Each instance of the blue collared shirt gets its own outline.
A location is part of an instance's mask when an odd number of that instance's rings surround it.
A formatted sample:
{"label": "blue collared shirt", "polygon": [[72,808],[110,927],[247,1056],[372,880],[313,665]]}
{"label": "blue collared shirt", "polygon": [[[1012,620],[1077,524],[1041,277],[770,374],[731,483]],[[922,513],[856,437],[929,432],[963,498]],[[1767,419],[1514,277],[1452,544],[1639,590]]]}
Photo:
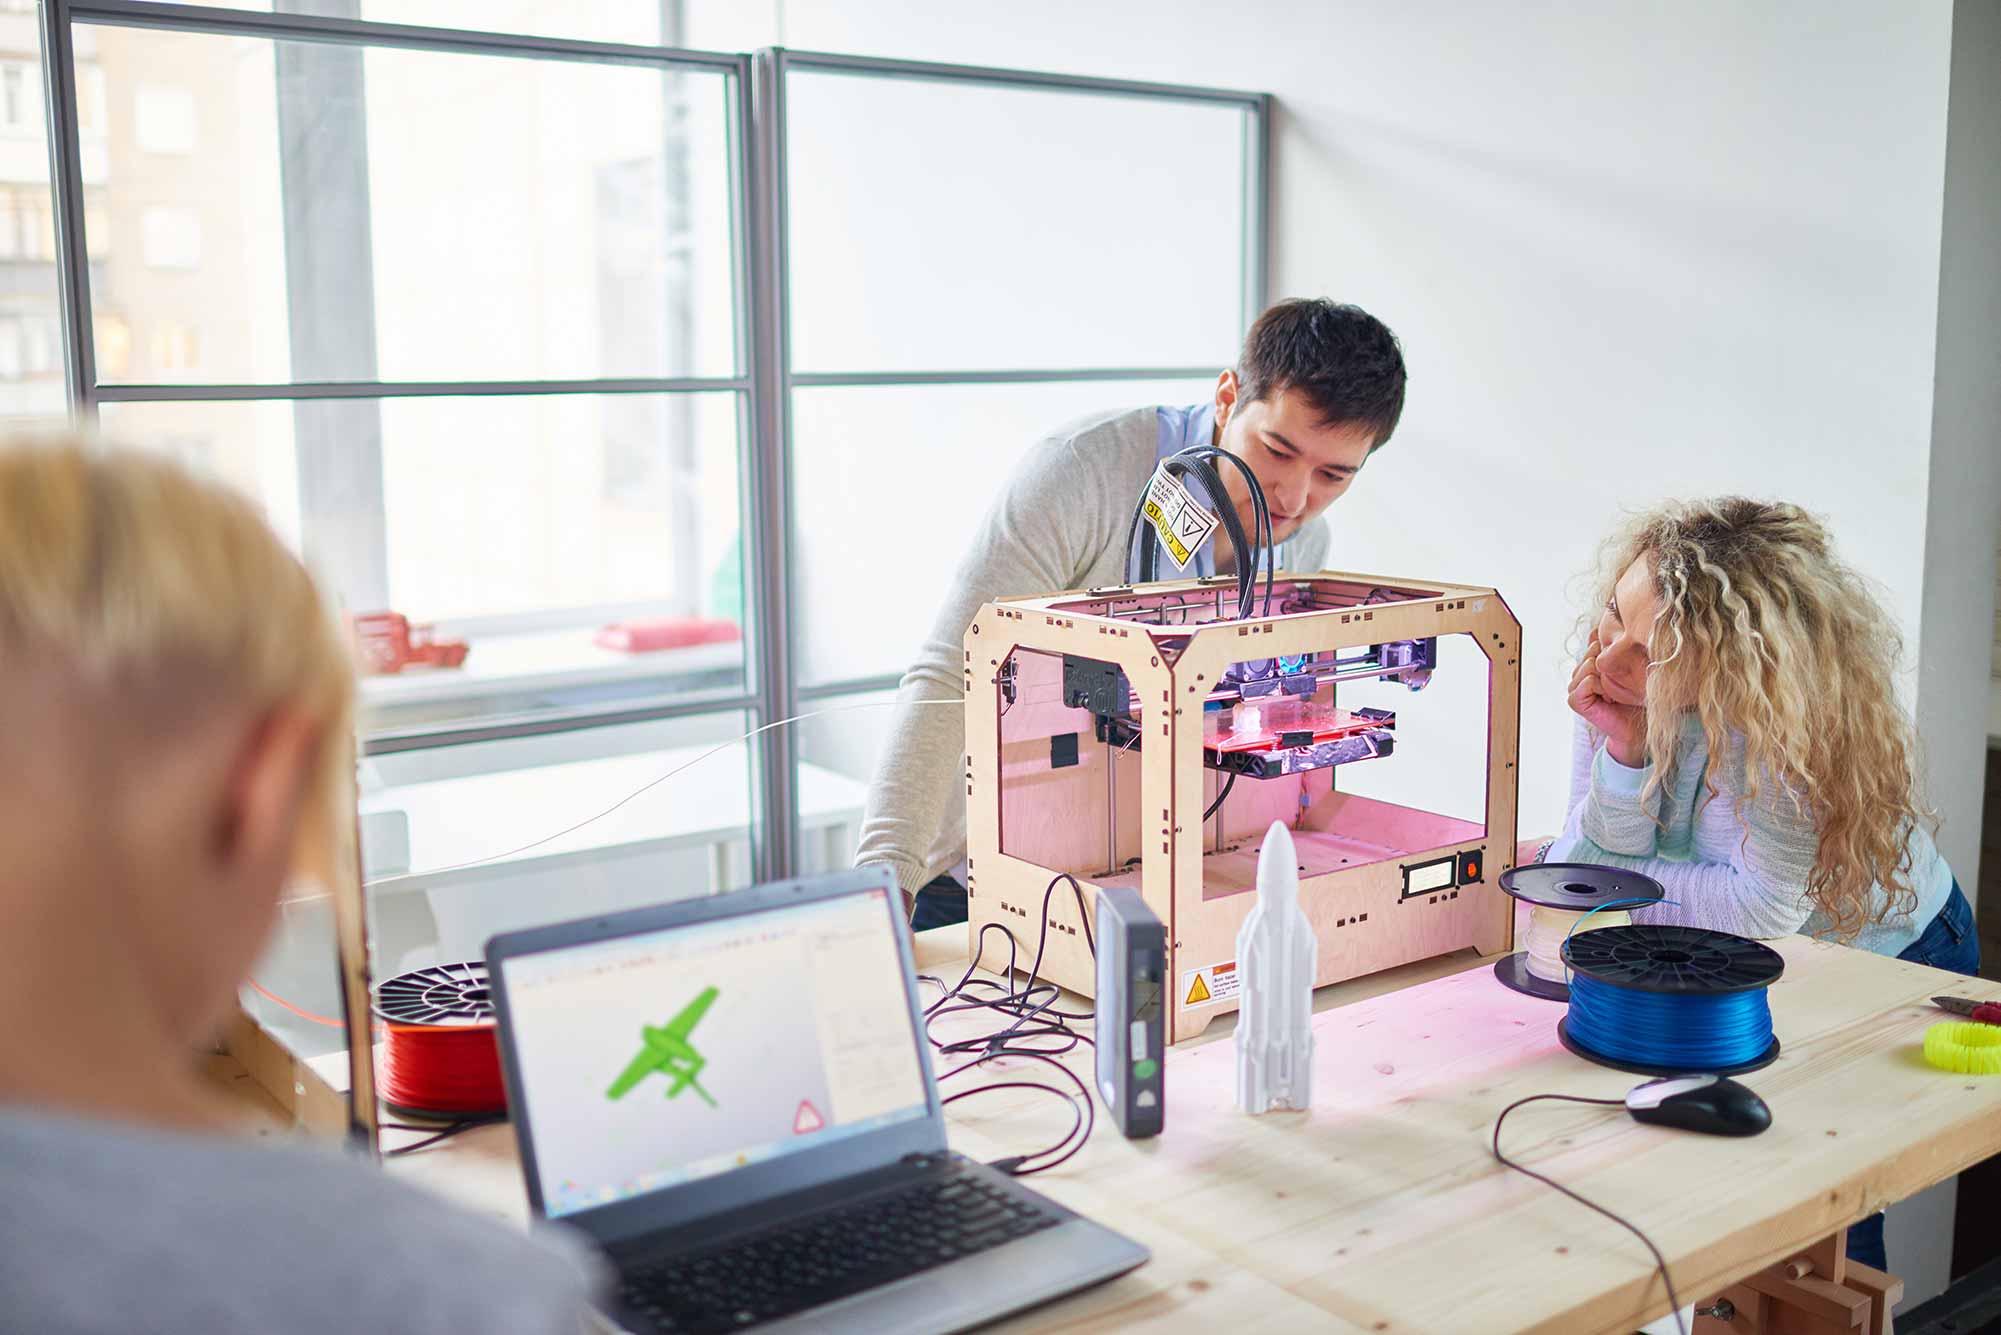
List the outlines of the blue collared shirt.
{"label": "blue collared shirt", "polygon": [[[1188,407],[1161,406],[1157,409],[1159,420],[1157,463],[1184,449],[1213,444],[1215,440],[1214,404],[1206,402]],[[1159,577],[1169,579],[1180,577],[1211,576],[1215,574],[1215,551],[1218,544],[1227,544],[1229,540],[1220,525],[1201,548],[1194,553],[1187,570],[1176,573],[1171,559],[1163,556],[1156,567]],[[1202,483],[1192,475],[1181,479],[1195,497],[1214,510],[1219,508]],[[1274,551],[1277,569],[1286,569],[1286,543],[1280,541]]]}

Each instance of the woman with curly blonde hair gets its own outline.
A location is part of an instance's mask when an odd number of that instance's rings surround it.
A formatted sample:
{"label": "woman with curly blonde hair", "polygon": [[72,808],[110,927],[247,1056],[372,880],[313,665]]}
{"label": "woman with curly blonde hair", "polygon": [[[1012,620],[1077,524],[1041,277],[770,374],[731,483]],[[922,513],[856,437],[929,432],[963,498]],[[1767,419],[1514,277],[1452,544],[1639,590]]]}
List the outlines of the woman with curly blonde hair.
{"label": "woman with curly blonde hair", "polygon": [[[1916,795],[1914,728],[1897,700],[1893,677],[1901,646],[1892,620],[1861,576],[1838,559],[1825,526],[1795,505],[1728,498],[1667,504],[1634,520],[1606,543],[1598,591],[1602,604],[1570,683],[1569,704],[1580,717],[1574,742],[1570,817],[1544,858],[1628,867],[1660,880],[1672,902],[1632,914],[1637,921],[1684,924],[1767,938],[1803,931],[1875,952],[1972,975],[1979,965],[1970,907],[1932,839],[1932,822]],[[1850,1230],[1850,1254],[1868,1264],[1883,1265],[1880,1215]]]}

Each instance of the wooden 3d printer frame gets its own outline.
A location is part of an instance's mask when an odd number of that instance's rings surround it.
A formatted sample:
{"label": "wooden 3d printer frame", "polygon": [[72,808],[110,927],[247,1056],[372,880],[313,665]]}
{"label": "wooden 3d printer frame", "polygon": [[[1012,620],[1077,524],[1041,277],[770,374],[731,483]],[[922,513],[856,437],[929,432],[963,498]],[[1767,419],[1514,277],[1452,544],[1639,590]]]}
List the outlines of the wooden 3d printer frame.
{"label": "wooden 3d printer frame", "polygon": [[[1319,940],[1316,987],[1471,946],[1485,956],[1512,949],[1513,913],[1494,880],[1515,861],[1520,681],[1519,624],[1495,589],[1348,573],[1280,574],[1260,616],[1237,620],[1235,577],[1142,584],[987,603],[965,633],[969,929],[975,954],[983,927],[1000,924],[1019,942],[1017,966],[1026,968],[1048,921],[1041,975],[1086,996],[1094,990],[1094,966],[1077,899],[1057,875],[1073,874],[1095,914],[1095,893],[1113,885],[1135,886],[1168,929],[1168,1043],[1189,1040],[1234,1006],[1236,933],[1253,905],[1258,845],[1274,818],[1291,825],[1301,861],[1301,899]],[[1307,660],[1328,706],[1340,680],[1404,677],[1419,669],[1384,669],[1383,649],[1428,641],[1434,664],[1439,639],[1464,635],[1477,645],[1488,665],[1484,821],[1462,819],[1339,791],[1334,765],[1236,782],[1212,821],[1203,816],[1227,778],[1214,714],[1247,663]],[[1073,703],[1078,670],[1113,680],[1130,687],[1125,719]],[[1291,731],[1268,749],[1278,759],[1310,735]]]}

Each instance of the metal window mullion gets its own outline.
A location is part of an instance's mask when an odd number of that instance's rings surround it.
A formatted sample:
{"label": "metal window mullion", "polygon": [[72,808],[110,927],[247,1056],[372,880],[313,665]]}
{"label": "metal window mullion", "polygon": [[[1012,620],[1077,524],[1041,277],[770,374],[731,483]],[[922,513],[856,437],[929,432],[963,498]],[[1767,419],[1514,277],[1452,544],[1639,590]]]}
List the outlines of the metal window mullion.
{"label": "metal window mullion", "polygon": [[270,40],[360,45],[481,55],[516,56],[607,64],[654,66],[673,65],[727,73],[738,66],[742,58],[736,54],[516,34],[384,23],[356,18],[279,11],[267,12],[142,0],[86,0],[66,6],[77,23],[258,38]]}
{"label": "metal window mullion", "polygon": [[896,690],[901,686],[902,674],[893,672],[857,678],[850,678],[800,686],[797,692],[798,700],[807,705],[833,698],[852,695],[873,694]]}
{"label": "metal window mullion", "polygon": [[1273,98],[1267,94],[1260,96],[1251,111],[1247,134],[1244,201],[1245,221],[1245,330],[1270,303],[1269,247],[1271,222],[1270,209],[1270,159]]}
{"label": "metal window mullion", "polygon": [[514,739],[594,728],[628,725],[724,713],[756,713],[758,699],[740,691],[726,696],[695,696],[657,705],[575,710],[555,714],[541,713],[508,721],[475,723],[443,728],[390,729],[368,735],[364,743],[364,754],[381,755],[481,742]]}
{"label": "metal window mullion", "polygon": [[1254,110],[1266,94],[1240,90],[1103,78],[1003,68],[900,60],[831,53],[782,50],[777,53],[783,68],[846,74],[935,81],[971,82],[1052,91],[1226,104]]}
{"label": "metal window mullion", "polygon": [[363,398],[546,396],[604,394],[660,394],[740,391],[750,386],[745,377],[667,377],[588,380],[446,381],[396,382],[362,381],[300,382],[257,384],[240,383],[155,385],[121,384],[96,386],[95,393],[99,402],[205,402]]}
{"label": "metal window mullion", "polygon": [[847,372],[800,372],[785,377],[788,388],[1020,384],[1152,380],[1214,377],[1218,368],[1214,364],[1195,366],[1098,367],[1052,369]]}
{"label": "metal window mullion", "polygon": [[61,321],[64,343],[66,392],[72,415],[85,422],[95,419],[94,387],[95,383],[94,332],[90,301],[88,260],[73,42],[67,0],[44,0],[40,7],[40,38],[43,57]]}
{"label": "metal window mullion", "polygon": [[[745,95],[749,133],[752,420],[750,437],[751,563],[757,611],[756,676],[760,726],[774,724],[797,713],[791,574],[792,504],[786,371],[789,357],[785,304],[785,139],[782,65],[776,51],[759,51]],[[796,740],[791,727],[771,727],[759,733],[755,753],[760,838],[755,840],[755,873],[760,880],[779,879],[795,870],[797,841]]]}

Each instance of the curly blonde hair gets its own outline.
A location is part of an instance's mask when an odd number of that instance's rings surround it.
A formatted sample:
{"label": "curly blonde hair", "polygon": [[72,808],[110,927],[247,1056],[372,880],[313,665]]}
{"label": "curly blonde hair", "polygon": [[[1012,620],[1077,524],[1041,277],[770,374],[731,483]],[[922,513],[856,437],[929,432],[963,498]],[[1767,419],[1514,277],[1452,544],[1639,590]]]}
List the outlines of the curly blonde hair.
{"label": "curly blonde hair", "polygon": [[[1700,721],[1713,765],[1741,740],[1746,778],[1736,811],[1756,799],[1765,783],[1775,783],[1818,833],[1817,851],[1807,884],[1808,898],[1829,918],[1831,935],[1849,941],[1872,917],[1874,885],[1885,889],[1884,918],[1916,909],[1908,842],[1915,827],[1936,822],[1915,797],[1916,734],[1898,700],[1894,677],[1903,647],[1894,622],[1866,579],[1835,556],[1826,526],[1796,505],[1727,497],[1670,503],[1639,516],[1608,540],[1600,556],[1598,600],[1602,604],[1633,561],[1649,557],[1660,608],[1652,632],[1646,694],[1648,755],[1656,761],[1648,797],[1674,783],[1677,738],[1688,713]],[[1718,793],[1710,777],[1704,802]]]}

